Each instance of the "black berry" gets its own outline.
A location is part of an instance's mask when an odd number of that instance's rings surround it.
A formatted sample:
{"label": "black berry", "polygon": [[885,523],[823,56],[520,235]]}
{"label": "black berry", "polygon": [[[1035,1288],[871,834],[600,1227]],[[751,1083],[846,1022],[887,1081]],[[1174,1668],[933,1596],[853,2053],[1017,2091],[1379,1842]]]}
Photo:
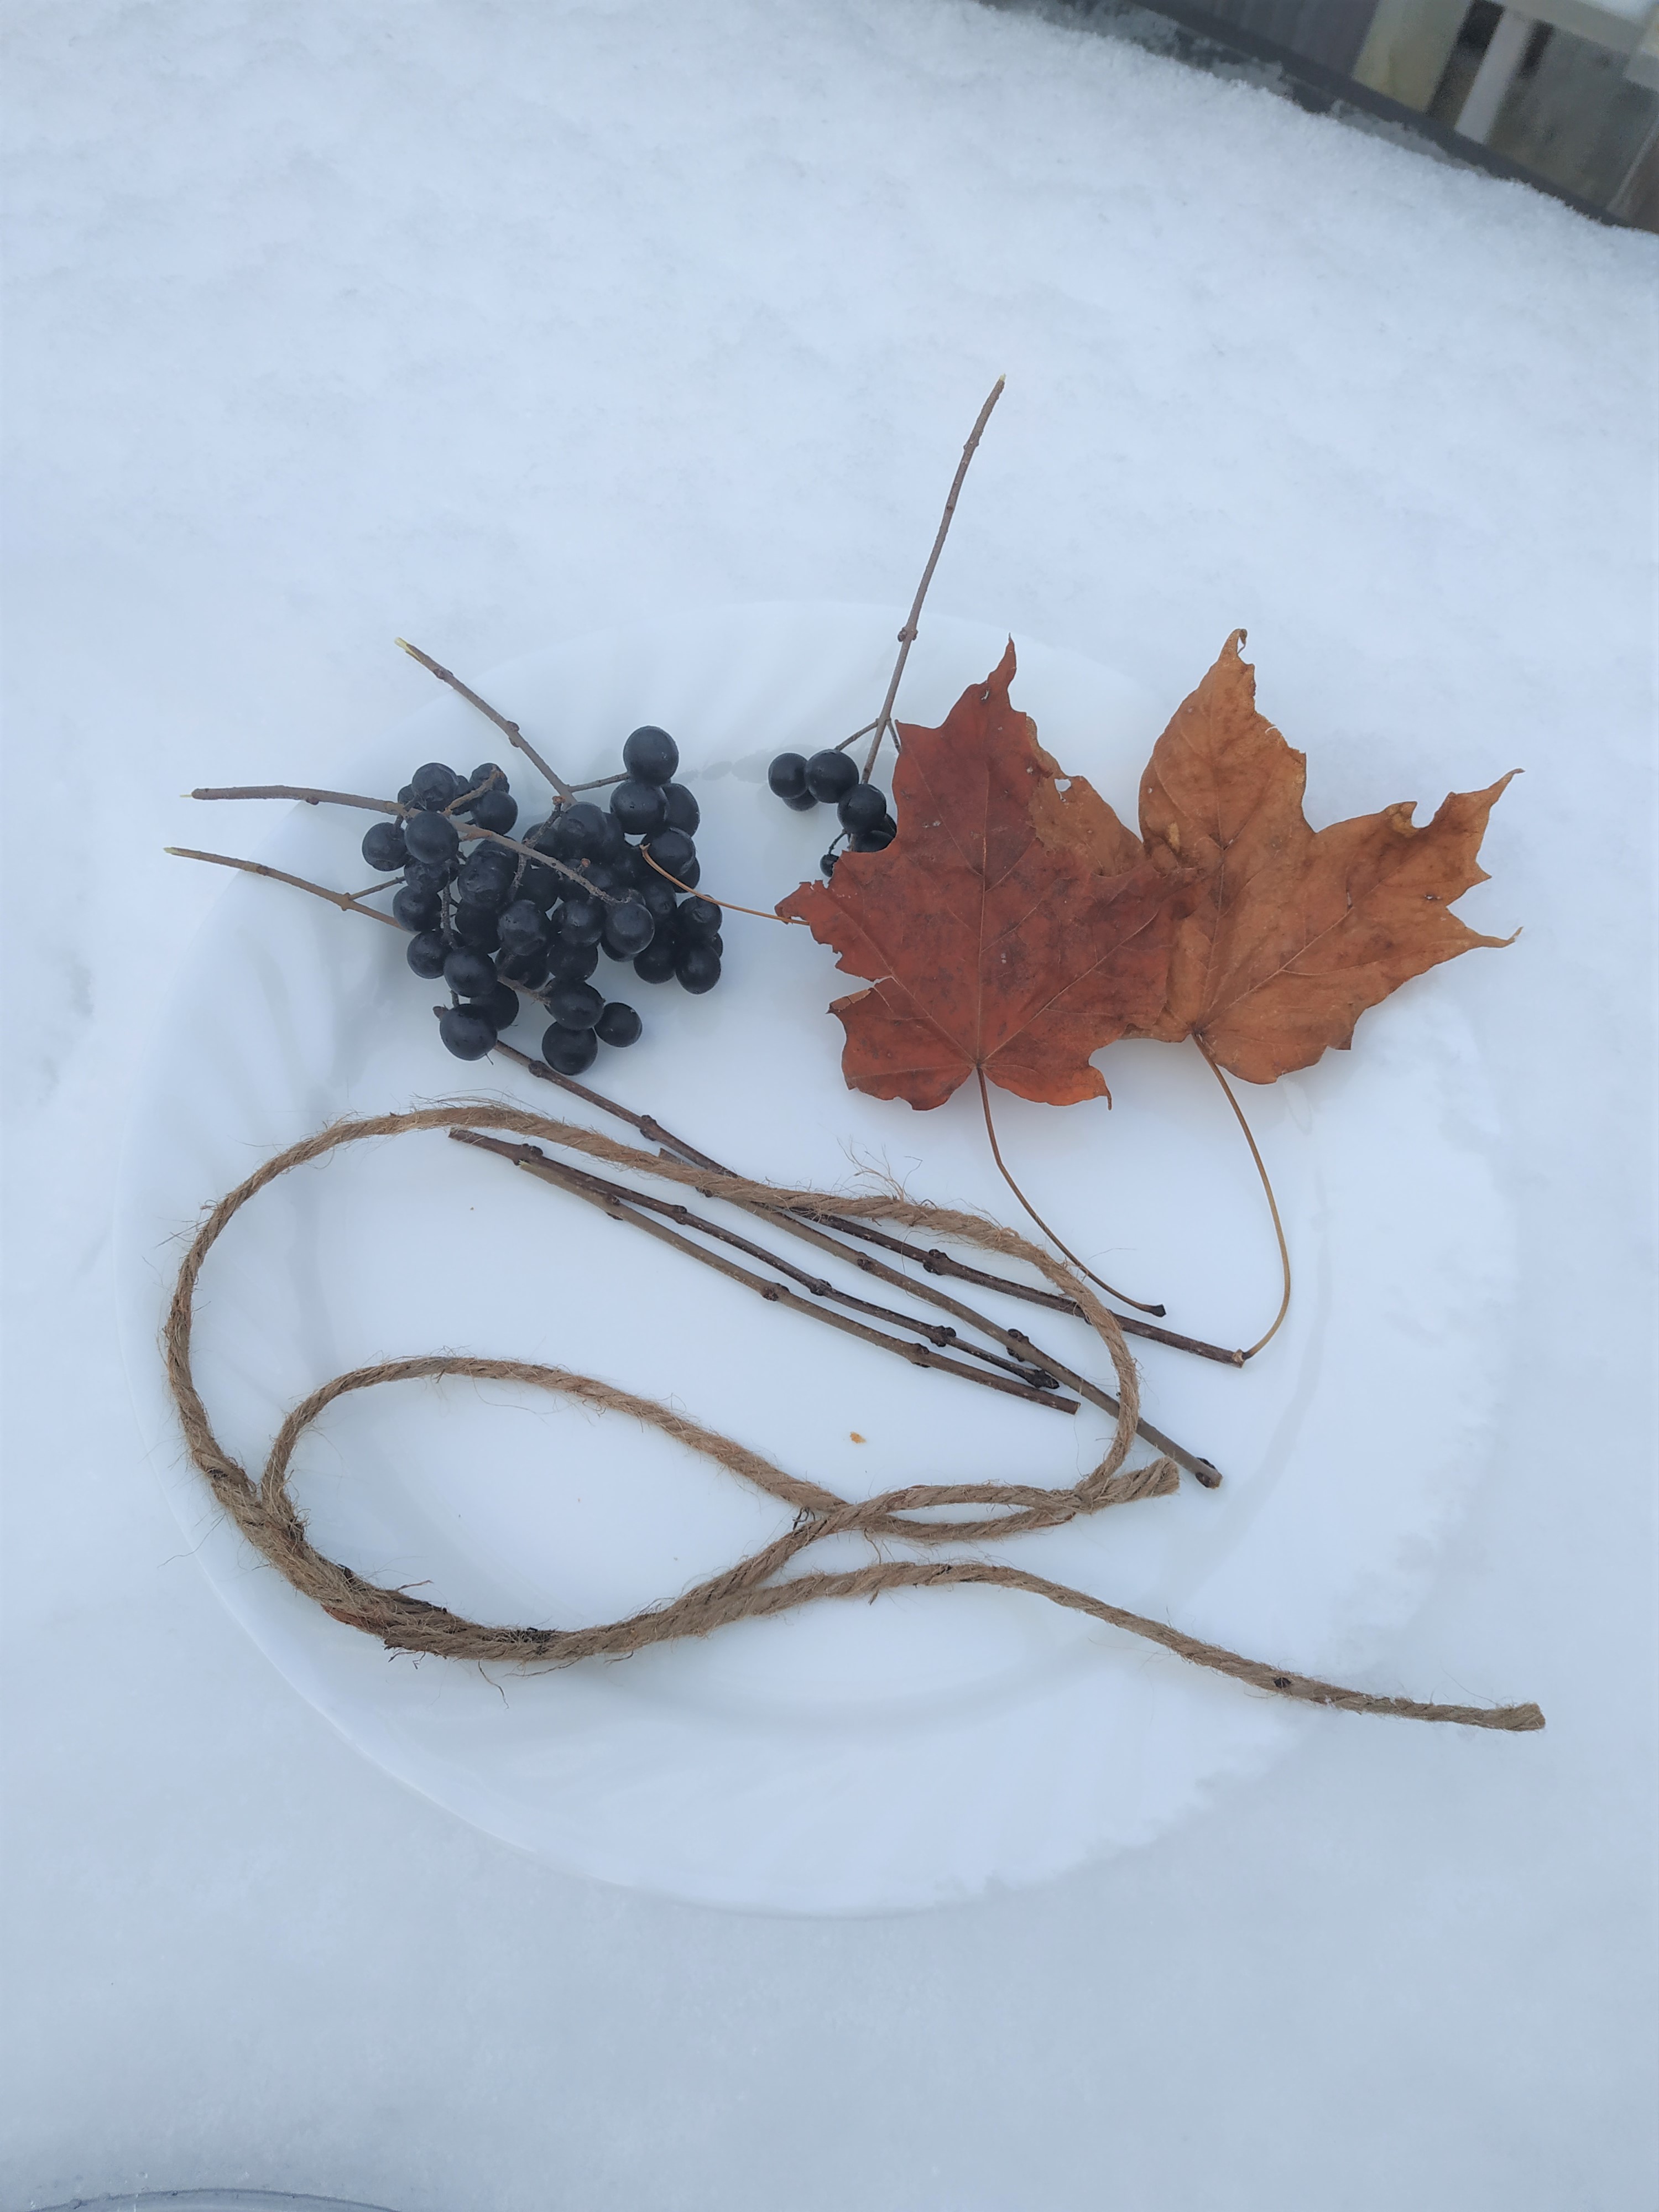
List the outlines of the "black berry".
{"label": "black berry", "polygon": [[694,836],[700,825],[700,808],[697,799],[688,787],[678,782],[670,782],[663,787],[666,826]]}
{"label": "black berry", "polygon": [[475,1060],[489,1054],[496,1042],[496,1030],[485,1012],[471,1006],[447,1008],[440,1018],[439,1029],[441,1042],[453,1054],[465,1060]]}
{"label": "black berry", "polygon": [[545,974],[554,982],[580,981],[592,975],[598,965],[599,955],[598,942],[579,945],[556,938],[546,956]]}
{"label": "black berry", "polygon": [[476,825],[482,829],[504,835],[511,832],[516,823],[519,811],[518,803],[510,794],[498,789],[492,789],[480,796],[466,811]]}
{"label": "black berry", "polygon": [[365,835],[362,844],[362,857],[369,866],[383,872],[390,873],[403,867],[408,856],[406,843],[402,828],[398,823],[387,820],[375,823]]}
{"label": "black berry", "polygon": [[441,910],[440,899],[434,892],[412,889],[406,885],[396,891],[392,904],[392,915],[401,927],[412,932],[424,931],[437,923]]}
{"label": "black berry", "polygon": [[631,778],[615,786],[611,795],[611,812],[628,836],[646,836],[666,825],[666,809],[664,793],[659,785]]}
{"label": "black berry", "polygon": [[694,896],[683,902],[678,908],[675,919],[676,929],[683,941],[709,938],[719,933],[723,917],[720,907],[702,896]]}
{"label": "black berry", "polygon": [[671,937],[665,933],[653,941],[633,962],[634,971],[641,981],[653,983],[663,983],[672,978],[676,971],[677,951]]}
{"label": "black berry", "polygon": [[436,811],[447,806],[461,793],[464,787],[452,769],[443,763],[428,763],[417,769],[410,780],[412,803],[418,808]]}
{"label": "black berry", "polygon": [[479,1002],[476,1010],[485,1013],[498,1032],[509,1026],[518,1018],[520,1010],[519,994],[506,982],[498,982],[488,998]]}
{"label": "black berry", "polygon": [[651,861],[667,876],[683,882],[689,880],[684,871],[696,858],[696,848],[692,839],[681,830],[665,830],[647,842],[643,848]]}
{"label": "black berry", "polygon": [[868,783],[855,782],[840,800],[837,810],[842,826],[849,832],[857,833],[875,829],[886,813],[886,797],[878,788]]}
{"label": "black berry", "polygon": [[444,980],[457,994],[465,999],[485,999],[495,990],[496,981],[495,967],[486,954],[464,945],[450,952],[444,964]]}
{"label": "black berry", "polygon": [[674,971],[683,988],[692,994],[702,994],[713,988],[720,980],[721,967],[719,955],[707,946],[694,942],[680,945],[676,954]]}
{"label": "black berry", "polygon": [[603,933],[607,908],[597,899],[579,896],[568,899],[564,907],[560,926],[560,936],[564,942],[574,945],[597,945]]}
{"label": "black berry", "polygon": [[655,934],[656,924],[642,902],[630,897],[608,910],[605,922],[603,941],[607,951],[619,959],[633,958],[648,945]]}
{"label": "black berry", "polygon": [[541,1042],[541,1055],[544,1063],[556,1073],[574,1078],[591,1066],[598,1054],[598,1039],[592,1026],[573,1030],[554,1023],[545,1030]]}
{"label": "black berry", "polygon": [[443,974],[448,950],[441,931],[430,928],[411,938],[406,948],[406,960],[412,971],[424,980],[435,980]]}
{"label": "black berry", "polygon": [[846,753],[828,750],[817,752],[805,765],[805,785],[817,800],[832,804],[838,803],[859,781],[856,766]]}
{"label": "black berry", "polygon": [[440,812],[423,812],[409,817],[404,824],[404,836],[408,852],[414,860],[435,866],[452,859],[459,848],[459,834],[453,821]]}
{"label": "black berry", "polygon": [[672,738],[665,731],[654,726],[644,726],[632,732],[623,745],[623,762],[631,778],[658,785],[666,784],[675,775],[679,761],[678,748]]}

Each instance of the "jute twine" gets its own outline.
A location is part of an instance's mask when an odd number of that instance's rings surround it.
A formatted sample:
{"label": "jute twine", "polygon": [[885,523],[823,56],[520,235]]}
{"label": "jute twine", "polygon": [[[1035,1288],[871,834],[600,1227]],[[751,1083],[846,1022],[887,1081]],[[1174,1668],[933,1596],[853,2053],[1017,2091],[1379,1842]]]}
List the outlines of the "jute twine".
{"label": "jute twine", "polygon": [[[1542,1728],[1543,1714],[1532,1704],[1489,1709],[1370,1694],[1262,1663],[1016,1566],[973,1559],[876,1560],[857,1570],[776,1577],[805,1547],[836,1533],[926,1544],[1005,1538],[1176,1488],[1177,1468],[1167,1456],[1126,1470],[1139,1410],[1138,1375],[1116,1321],[1073,1269],[1018,1234],[975,1215],[885,1194],[833,1199],[836,1213],[897,1224],[1029,1263],[1077,1304],[1105,1346],[1115,1372],[1121,1409],[1108,1449],[1097,1466],[1069,1490],[1006,1483],[918,1484],[856,1503],[775,1467],[762,1455],[660,1404],[592,1377],[534,1363],[442,1354],[386,1361],[337,1376],[297,1404],[283,1424],[257,1484],[217,1440],[191,1374],[191,1344],[197,1286],[208,1255],[238,1212],[280,1176],[350,1143],[457,1127],[507,1130],[719,1199],[780,1208],[823,1206],[825,1194],[746,1181],[625,1146],[590,1129],[500,1104],[472,1103],[337,1122],[275,1156],[216,1205],[191,1245],[179,1273],[164,1334],[167,1370],[191,1457],[244,1537],[295,1588],[339,1620],[400,1651],[524,1666],[626,1656],[652,1645],[827,1599],[872,1598],[882,1591],[973,1583],[1024,1591],[1155,1643],[1179,1657],[1273,1695],[1346,1711],[1520,1731]],[[524,1383],[643,1422],[796,1510],[796,1526],[745,1559],[662,1605],[602,1626],[568,1629],[480,1624],[403,1590],[379,1586],[315,1549],[287,1485],[295,1449],[304,1431],[338,1398],[387,1383],[450,1376]],[[921,1508],[994,1507],[995,1514],[949,1522],[916,1519]]]}

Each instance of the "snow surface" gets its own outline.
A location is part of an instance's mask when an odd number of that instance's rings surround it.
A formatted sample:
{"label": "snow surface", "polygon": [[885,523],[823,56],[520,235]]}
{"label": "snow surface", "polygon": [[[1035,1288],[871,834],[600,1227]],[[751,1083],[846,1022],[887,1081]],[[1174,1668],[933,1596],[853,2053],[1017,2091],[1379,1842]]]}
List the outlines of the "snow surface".
{"label": "snow surface", "polygon": [[[860,2206],[876,2212],[1636,2208],[1654,2201],[1652,1420],[1654,244],[1113,41],[943,0],[624,0],[528,7],[52,3],[11,9],[7,776],[30,819],[8,871],[8,2073],[0,2189],[17,2206],[141,2186],[287,2186],[415,2208]],[[1021,1894],[911,1920],[830,1924],[708,1913],[561,1876],[462,1826],[361,1760],[273,1673],[210,1594],[140,1460],[117,1356],[107,1234],[126,1093],[183,939],[218,888],[158,850],[200,830],[174,795],[197,781],[313,773],[422,698],[396,631],[467,669],[623,618],[781,595],[905,603],[962,428],[999,370],[1011,378],[936,585],[938,606],[1091,653],[1173,704],[1242,622],[1274,719],[1310,750],[1316,819],[1528,769],[1500,809],[1471,921],[1527,924],[1512,952],[1439,971],[1510,1117],[1494,1162],[1519,1211],[1526,1294],[1490,1474],[1393,1662],[1419,1691],[1502,1682],[1546,1707],[1547,1734],[1518,1741],[1336,1719],[1152,1848]]]}

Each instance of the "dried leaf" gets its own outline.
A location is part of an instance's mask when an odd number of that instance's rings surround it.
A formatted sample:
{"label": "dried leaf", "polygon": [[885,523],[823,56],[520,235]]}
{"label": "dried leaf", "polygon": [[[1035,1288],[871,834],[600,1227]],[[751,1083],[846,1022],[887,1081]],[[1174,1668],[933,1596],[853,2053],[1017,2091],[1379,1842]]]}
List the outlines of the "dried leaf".
{"label": "dried leaf", "polygon": [[1168,872],[1179,914],[1166,1009],[1143,1033],[1171,1040],[1194,1034],[1224,1068],[1260,1084],[1349,1045],[1358,1017],[1409,979],[1473,946],[1499,946],[1513,940],[1477,934],[1449,911],[1451,902],[1486,877],[1476,858],[1490,811],[1510,775],[1475,793],[1449,794],[1429,824],[1415,827],[1410,802],[1314,832],[1304,814],[1305,761],[1255,709],[1253,668],[1241,659],[1237,631],[1158,742],[1140,788],[1140,824],[1149,856]]}
{"label": "dried leaf", "polygon": [[1066,1104],[1105,1092],[1089,1057],[1129,1030],[1148,1027],[1165,1004],[1173,921],[1168,876],[1082,780],[1064,787],[1029,718],[1011,708],[1008,694],[1016,664],[1012,643],[994,674],[968,690],[938,730],[903,725],[892,793],[899,835],[882,854],[842,855],[829,884],[804,884],[777,907],[781,915],[807,921],[819,941],[836,948],[842,972],[871,979],[872,986],[833,1005],[847,1032],[842,1066],[849,1087],[925,1109],[942,1104],[975,1069],[1001,1087],[1035,1101]]}

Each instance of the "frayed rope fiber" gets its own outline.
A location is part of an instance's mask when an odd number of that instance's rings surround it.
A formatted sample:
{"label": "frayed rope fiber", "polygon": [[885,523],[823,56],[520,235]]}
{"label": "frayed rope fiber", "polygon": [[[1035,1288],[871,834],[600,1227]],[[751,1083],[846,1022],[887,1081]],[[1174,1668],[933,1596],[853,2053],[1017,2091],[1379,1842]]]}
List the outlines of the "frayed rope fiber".
{"label": "frayed rope fiber", "polygon": [[[336,1376],[296,1406],[283,1422],[257,1484],[217,1441],[191,1373],[191,1340],[197,1288],[207,1255],[235,1215],[279,1176],[349,1144],[423,1130],[481,1128],[512,1131],[656,1179],[692,1186],[706,1196],[778,1209],[824,1206],[823,1194],[757,1183],[624,1146],[594,1131],[502,1105],[476,1102],[337,1122],[275,1156],[216,1205],[191,1243],[180,1270],[163,1335],[167,1375],[191,1457],[243,1535],[292,1585],[343,1624],[378,1638],[392,1650],[479,1662],[557,1665],[599,1656],[621,1657],[652,1645],[830,1598],[872,1598],[883,1591],[953,1583],[985,1583],[1026,1592],[1153,1642],[1183,1659],[1274,1695],[1341,1710],[1522,1732],[1545,1725],[1535,1704],[1486,1709],[1370,1694],[1263,1664],[1015,1566],[972,1559],[876,1560],[860,1569],[774,1579],[797,1554],[827,1535],[847,1533],[926,1544],[1005,1538],[1176,1489],[1178,1468],[1167,1456],[1125,1470],[1139,1416],[1139,1378],[1116,1320],[1073,1270],[1017,1234],[975,1215],[888,1194],[834,1199],[837,1214],[896,1223],[1029,1263],[1078,1305],[1106,1347],[1116,1374],[1121,1412],[1103,1461],[1070,1490],[992,1483],[915,1485],[857,1504],[782,1471],[757,1454],[661,1405],[588,1376],[531,1363],[442,1354],[388,1361]],[[401,1590],[379,1587],[315,1550],[288,1488],[289,1470],[301,1435],[337,1398],[382,1384],[447,1376],[521,1382],[641,1420],[797,1510],[792,1531],[668,1603],[608,1624],[571,1630],[480,1625]],[[914,1518],[924,1507],[996,1507],[995,1516],[946,1522]]]}

